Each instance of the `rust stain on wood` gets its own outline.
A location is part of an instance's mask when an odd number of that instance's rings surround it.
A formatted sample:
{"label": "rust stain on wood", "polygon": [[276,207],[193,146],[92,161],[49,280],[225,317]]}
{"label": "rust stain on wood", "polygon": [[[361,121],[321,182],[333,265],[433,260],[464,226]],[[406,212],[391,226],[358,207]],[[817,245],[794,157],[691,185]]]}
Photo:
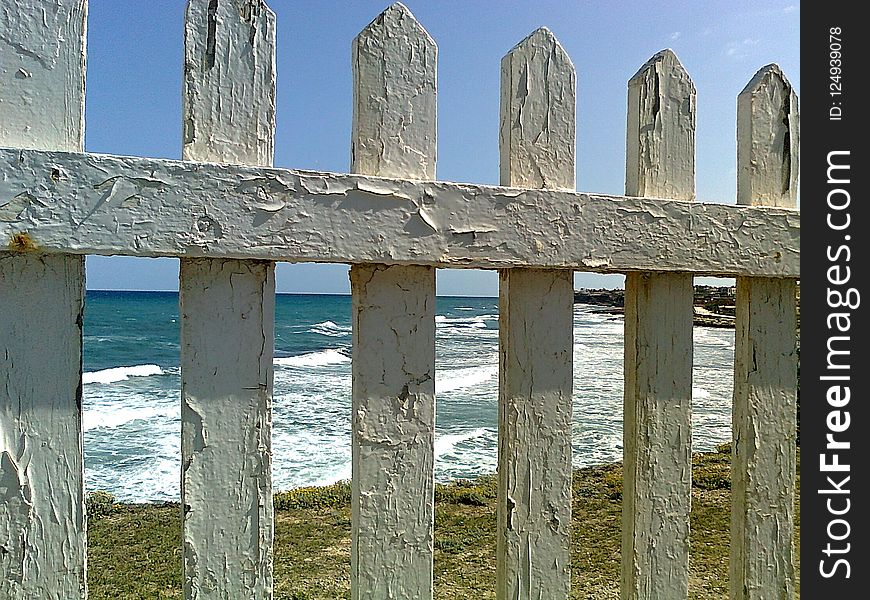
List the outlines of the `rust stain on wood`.
{"label": "rust stain on wood", "polygon": [[8,244],[8,250],[15,252],[24,252],[35,251],[37,247],[32,237],[26,232],[19,233],[13,234]]}

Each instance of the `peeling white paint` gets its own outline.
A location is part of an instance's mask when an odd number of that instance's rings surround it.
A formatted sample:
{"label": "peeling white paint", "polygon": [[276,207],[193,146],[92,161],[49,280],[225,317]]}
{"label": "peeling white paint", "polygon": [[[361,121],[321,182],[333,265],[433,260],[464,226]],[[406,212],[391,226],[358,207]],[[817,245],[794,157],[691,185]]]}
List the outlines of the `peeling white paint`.
{"label": "peeling white paint", "polygon": [[[377,177],[151,159],[19,150],[0,150],[0,200],[26,195],[26,205],[13,221],[0,221],[0,245],[7,245],[15,233],[27,232],[45,252],[194,257],[203,256],[321,262],[419,264],[455,268],[501,268],[510,267],[565,268],[596,272],[683,271],[698,274],[798,277],[800,273],[800,213],[793,209],[743,206],[615,196],[554,190],[530,190],[444,182],[381,179]],[[126,192],[110,197],[104,186],[118,179],[125,181]],[[283,209],[264,211],[257,206],[281,200]],[[388,196],[360,190],[361,186],[392,190]],[[418,212],[424,208],[437,232],[421,220]]]}
{"label": "peeling white paint", "polygon": [[436,141],[436,87],[437,45],[405,6],[397,2],[384,11],[355,38],[352,46],[353,86],[353,125],[351,143],[351,159],[353,172],[388,177],[415,179],[434,179],[437,154]]}
{"label": "peeling white paint", "polygon": [[[501,600],[568,599],[570,591],[571,453],[571,427],[573,372],[573,278],[571,269],[553,270],[513,268],[500,271],[499,346],[499,495],[497,521],[497,597]],[[551,31],[540,28],[522,41],[502,59],[500,151],[501,184],[533,188],[575,189],[575,68]],[[565,227],[562,220],[548,222],[547,230],[558,232]],[[473,230],[474,236],[489,233],[480,226]]]}
{"label": "peeling white paint", "polygon": [[666,49],[651,57],[628,82],[627,140],[626,145],[626,195],[691,200],[695,199],[695,154],[696,92],[692,80],[672,50]]}
{"label": "peeling white paint", "polygon": [[271,472],[271,415],[275,288],[273,262],[189,258],[181,263],[180,310],[181,314],[182,422],[182,489],[184,578],[185,598],[194,599],[271,598],[273,522]]}
{"label": "peeling white paint", "polygon": [[81,416],[81,334],[83,305],[84,259],[78,256],[1,253],[0,258],[0,392],[0,574],[0,597],[13,600],[85,598],[85,529]]}
{"label": "peeling white paint", "polygon": [[[0,596],[5,600],[78,600],[86,597],[86,552],[81,415],[81,380],[84,259],[79,256],[0,252],[0,381]],[[0,145],[81,152],[84,139],[84,84],[86,4],[85,0],[53,0],[49,2],[19,2],[0,11]],[[0,195],[0,222],[14,222],[23,209],[37,198]],[[24,235],[11,240],[17,249],[30,249],[31,239]]]}
{"label": "peeling white paint", "polygon": [[575,137],[576,75],[572,62],[553,34],[546,28],[540,28],[527,37],[503,57],[501,67],[500,180],[502,185],[524,188],[539,188],[569,190],[575,190]]}
{"label": "peeling white paint", "polygon": [[[797,378],[796,325],[796,286],[794,280],[738,277],[737,286],[734,393],[732,435],[732,496],[730,572],[732,600],[791,599],[794,593],[794,512],[796,469],[796,396]],[[799,141],[799,120],[797,96],[777,65],[769,65],[758,72],[738,97],[738,201],[744,205],[796,206]]]}
{"label": "peeling white paint", "polygon": [[[626,276],[625,311],[624,461],[621,594],[622,600],[673,599],[687,598],[689,575],[689,522],[691,503],[691,417],[693,277],[690,273],[633,273]],[[694,174],[695,87],[673,52],[666,49],[652,57],[629,82],[626,193],[631,196],[659,195],[688,200],[695,199]],[[689,235],[693,226],[689,223],[684,234]]]}
{"label": "peeling white paint", "polygon": [[624,373],[625,377],[622,553],[622,598],[634,600],[687,598],[689,561],[689,516],[691,505],[691,412],[693,284],[691,274],[629,273],[626,278]]}
{"label": "peeling white paint", "polygon": [[13,5],[0,8],[0,73],[3,83],[0,93],[0,143],[9,147],[52,150],[82,151],[84,145],[85,48],[87,0],[18,0]]}
{"label": "peeling white paint", "polygon": [[800,139],[798,97],[777,64],[771,64],[759,70],[738,96],[737,116],[738,122],[737,148],[738,158],[737,203],[743,205],[795,208],[799,171],[799,143]]}
{"label": "peeling white paint", "polygon": [[497,554],[498,560],[497,597],[501,599],[568,598],[570,591],[571,459],[573,311],[573,277],[569,270],[507,269],[501,271],[499,322],[500,351],[499,410],[499,488]]}
{"label": "peeling white paint", "polygon": [[[379,264],[356,264],[350,269],[353,336],[352,389],[352,508],[351,597],[355,599],[427,600],[433,597],[434,507],[435,343],[435,269],[428,266],[403,266]],[[354,106],[352,135],[352,168],[354,172],[414,179],[434,179],[436,158],[436,45],[406,7],[398,3],[388,8],[356,37],[353,46]],[[422,239],[438,232],[439,220],[424,197],[399,192],[391,181],[360,179],[355,192],[338,201],[371,216],[398,209],[403,212],[403,229]],[[375,240],[379,253],[389,254],[393,230],[364,220],[349,227],[336,221],[330,225],[339,237],[355,238],[364,231]]]}
{"label": "peeling white paint", "polygon": [[183,139],[185,159],[194,160],[268,166],[272,164],[274,152],[276,66],[275,61],[276,18],[263,0],[189,0],[185,20],[185,48],[183,90]]}
{"label": "peeling white paint", "polygon": [[432,597],[433,570],[435,373],[435,271],[432,267],[371,265],[355,265],[351,270],[353,340],[352,439],[352,507],[351,596],[357,598],[423,599]]}
{"label": "peeling white paint", "polygon": [[[201,600],[268,599],[272,598],[272,545],[274,534],[271,473],[271,438],[275,293],[274,262],[207,258],[181,260],[180,277],[182,412],[182,529],[185,598]],[[193,0],[188,3],[185,31],[185,71],[183,95],[184,159],[270,166],[273,160],[275,116],[275,16],[262,0]],[[201,240],[219,240],[225,237],[220,210],[212,208],[196,217],[194,227]],[[261,219],[284,208],[283,201],[266,193],[261,187],[251,186],[253,209]],[[151,176],[148,182],[136,181],[128,194],[155,182]]]}
{"label": "peeling white paint", "polygon": [[262,0],[191,0],[186,27],[183,124],[184,159],[192,162],[82,155],[86,0],[18,0],[13,10],[0,8],[0,143],[14,150],[0,150],[0,249],[0,291],[0,462],[0,598],[81,599],[86,595],[81,420],[81,326],[84,269],[81,253],[182,257],[182,421],[185,597],[194,598],[272,597],[270,442],[275,260],[353,263],[353,488],[352,597],[412,599],[432,597],[435,267],[504,269],[501,275],[500,402],[499,598],[565,598],[569,588],[571,353],[571,269],[627,273],[623,599],[686,597],[690,488],[691,274],[739,276],[735,373],[731,593],[736,600],[790,598],[793,592],[795,351],[794,278],[799,277],[800,214],[794,210],[798,172],[799,115],[796,96],[776,64],[760,70],[738,98],[738,200],[741,206],[684,202],[694,199],[695,90],[690,78],[669,49],[654,56],[629,82],[626,197],[576,193],[574,189],[574,70],[567,55],[549,31],[541,28],[513,49],[502,61],[501,178],[511,188],[436,182],[436,44],[403,5],[393,4],[355,39],[352,164],[355,175],[271,169],[275,118],[275,17]]}

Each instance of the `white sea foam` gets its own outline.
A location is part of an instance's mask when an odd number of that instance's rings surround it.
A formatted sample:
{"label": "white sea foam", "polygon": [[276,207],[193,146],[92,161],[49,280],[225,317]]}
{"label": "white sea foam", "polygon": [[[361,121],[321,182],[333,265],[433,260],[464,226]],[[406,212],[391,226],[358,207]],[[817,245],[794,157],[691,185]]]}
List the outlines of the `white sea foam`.
{"label": "white sea foam", "polygon": [[312,485],[321,486],[331,485],[340,481],[350,480],[352,476],[352,464],[350,460],[347,460],[331,470],[326,471],[322,477],[314,481]]}
{"label": "white sea foam", "polygon": [[145,377],[155,375],[160,375],[164,373],[163,369],[157,365],[151,364],[138,365],[112,368],[91,372],[84,372],[82,380],[83,384],[108,384],[126,380],[132,377]]}
{"label": "white sea foam", "polygon": [[[163,367],[162,376],[109,385],[98,384],[158,373],[155,366],[141,365],[86,374],[84,396],[87,476],[88,489],[107,489],[124,501],[179,500],[180,426],[178,403],[179,367]],[[348,346],[351,328],[347,322],[313,322],[331,315],[324,313],[305,324],[283,324],[288,333],[314,333],[329,350],[299,349],[300,355],[276,359],[273,429],[273,479],[276,489],[328,484],[351,477],[351,373]],[[497,464],[497,315],[476,313],[495,310],[489,305],[464,312],[445,308],[438,317],[438,367],[436,383],[440,403],[436,447],[435,476],[438,483],[495,472]],[[622,455],[623,318],[575,306],[573,463],[578,466],[618,460]],[[733,332],[696,329],[693,418],[693,449],[707,449],[730,438]],[[123,339],[147,349],[163,342]],[[146,354],[129,362],[163,362]]]}
{"label": "white sea foam", "polygon": [[458,444],[486,435],[488,430],[485,428],[478,428],[468,432],[457,434],[446,434],[436,435],[434,446],[435,456],[438,457],[452,452]]}
{"label": "white sea foam", "polygon": [[284,367],[317,367],[350,362],[351,358],[335,349],[327,349],[322,351],[314,352],[291,357],[283,357],[274,359],[274,365]]}
{"label": "white sea foam", "polygon": [[114,407],[103,405],[101,406],[86,407],[83,413],[82,429],[86,432],[92,429],[100,428],[111,429],[136,420],[150,420],[156,418],[178,418],[177,410],[173,416],[168,410],[155,406],[133,408],[125,407]]}
{"label": "white sea foam", "polygon": [[436,374],[436,380],[435,384],[436,394],[446,392],[473,387],[489,380],[498,374],[498,365],[484,365],[486,366],[464,368],[449,370],[445,374],[441,375]]}
{"label": "white sea foam", "polygon": [[341,326],[329,320],[313,325],[307,332],[333,337],[338,337],[346,335],[351,332],[351,328],[346,326]]}
{"label": "white sea foam", "polygon": [[492,314],[484,314],[482,315],[467,317],[448,317],[444,315],[435,315],[435,323],[477,327],[486,327],[485,321],[498,321],[498,315]]}

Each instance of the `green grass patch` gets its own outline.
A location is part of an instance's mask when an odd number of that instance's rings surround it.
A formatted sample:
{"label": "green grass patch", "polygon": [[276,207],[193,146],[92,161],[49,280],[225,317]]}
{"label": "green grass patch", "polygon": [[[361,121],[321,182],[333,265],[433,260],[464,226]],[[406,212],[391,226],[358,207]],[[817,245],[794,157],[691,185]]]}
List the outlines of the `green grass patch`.
{"label": "green grass patch", "polygon": [[[180,507],[176,504],[152,505],[115,504],[111,496],[88,496],[89,525],[88,572],[90,599],[181,599]],[[320,488],[304,488],[276,494],[274,562],[275,600],[330,600],[350,597],[350,487],[348,481]],[[435,541],[435,598],[442,599],[466,598],[495,599],[497,477],[488,477],[436,486]],[[619,596],[622,465],[608,465],[577,470],[573,480],[572,531],[572,599],[616,600]],[[690,598],[728,599],[728,546],[730,526],[730,446],[693,456],[693,498],[690,577]],[[799,536],[800,512],[796,503],[796,528]]]}

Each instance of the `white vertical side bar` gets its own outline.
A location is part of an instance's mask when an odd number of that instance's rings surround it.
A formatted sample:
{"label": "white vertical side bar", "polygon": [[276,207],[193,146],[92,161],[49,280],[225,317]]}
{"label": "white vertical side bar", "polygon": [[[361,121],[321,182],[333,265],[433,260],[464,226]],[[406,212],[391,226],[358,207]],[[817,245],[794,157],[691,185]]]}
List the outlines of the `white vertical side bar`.
{"label": "white vertical side bar", "polygon": [[[271,408],[273,368],[275,282],[273,262],[212,259],[182,259],[180,271],[182,402],[182,479],[184,594],[187,599],[271,599],[273,520],[271,472]],[[183,106],[183,159],[271,166],[273,157],[275,113],[275,16],[262,0],[190,0],[186,13]],[[204,248],[212,237],[222,235],[211,214],[201,216]]]}
{"label": "white vertical side bar", "polygon": [[[386,598],[405,600],[433,598],[434,459],[435,269],[427,266],[352,265],[351,272],[353,339],[352,388],[352,518],[351,597],[355,599]],[[397,3],[388,8],[358,35],[353,44],[354,100],[352,142],[352,170],[357,173],[418,179],[434,179],[436,155],[436,44],[405,7]]]}
{"label": "white vertical side bar", "polygon": [[[573,328],[573,279],[571,270],[507,269],[500,271],[499,464],[499,494],[497,524],[497,597],[501,599],[567,599],[570,593],[571,447]],[[575,190],[575,71],[569,57],[550,31],[542,27],[523,40],[501,60],[500,162],[502,186]]]}
{"label": "white vertical side bar", "polygon": [[[796,397],[797,377],[795,280],[741,277],[737,281],[735,372],[732,435],[733,441],[730,582],[732,600],[756,600],[793,597],[794,587],[794,510],[796,467]],[[738,97],[738,204],[795,207],[798,175],[799,121],[797,96],[777,65],[768,65],[757,73]]]}
{"label": "white vertical side bar", "polygon": [[[11,600],[65,600],[86,598],[86,552],[81,415],[82,389],[81,377],[84,257],[38,254],[38,242],[22,232],[13,240],[0,240],[0,247],[17,247],[21,252],[0,252],[0,597]],[[82,152],[84,143],[84,109],[87,1],[83,0],[16,0],[0,12],[0,146]],[[28,211],[26,199],[21,201],[20,212]]]}
{"label": "white vertical side bar", "polygon": [[[691,417],[693,278],[689,273],[659,274],[639,272],[627,274],[625,301],[624,475],[621,594],[623,600],[679,599],[688,597],[689,547],[689,522],[691,502]],[[667,49],[653,56],[628,83],[628,106],[626,195],[694,200],[695,87],[673,52]]]}

